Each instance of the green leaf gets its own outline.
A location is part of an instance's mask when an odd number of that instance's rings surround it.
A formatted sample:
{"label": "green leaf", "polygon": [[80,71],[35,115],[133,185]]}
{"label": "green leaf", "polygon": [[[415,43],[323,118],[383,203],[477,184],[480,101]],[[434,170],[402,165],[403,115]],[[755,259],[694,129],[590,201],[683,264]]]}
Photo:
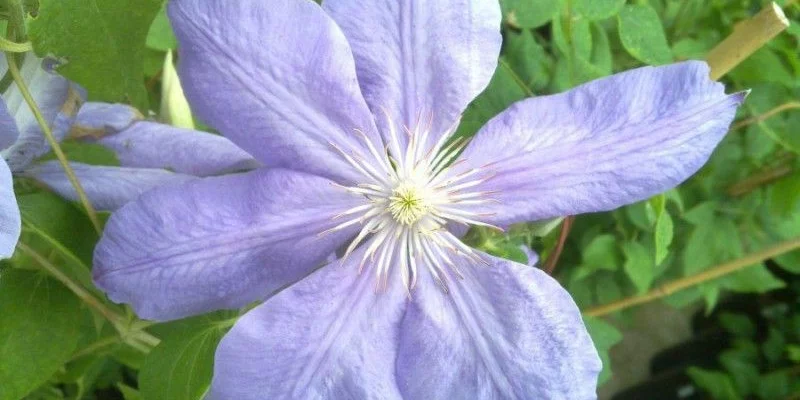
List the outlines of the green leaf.
{"label": "green leaf", "polygon": [[78,301],[68,290],[58,283],[37,272],[10,269],[0,272],[0,315],[3,319],[0,328],[0,400],[18,400],[44,383],[67,361],[76,347],[80,336],[81,307]]}
{"label": "green leaf", "polygon": [[789,360],[790,360],[795,363],[800,363],[800,345],[789,345],[786,349]]}
{"label": "green leaf", "polygon": [[779,180],[772,185],[769,192],[769,210],[777,216],[788,216],[796,207],[800,202],[800,173],[795,173]]}
{"label": "green leaf", "polygon": [[654,212],[657,219],[664,213],[666,205],[666,196],[664,193],[654,196],[648,200],[648,204]]}
{"label": "green leaf", "polygon": [[769,291],[782,288],[786,286],[784,282],[769,271],[763,263],[757,265],[749,266],[722,279],[723,286],[727,289],[742,293],[765,293]]}
{"label": "green leaf", "polygon": [[649,220],[647,206],[647,202],[637,202],[623,208],[623,209],[628,220],[639,229],[643,231],[652,231],[652,221]]}
{"label": "green leaf", "polygon": [[596,71],[601,75],[597,77],[609,75],[613,72],[613,58],[609,39],[605,29],[598,23],[591,23],[592,47],[591,63],[596,69]]}
{"label": "green leaf", "polygon": [[145,112],[148,102],[143,77],[143,61],[146,39],[150,25],[162,4],[162,0],[40,0],[38,16],[29,21],[29,35],[38,56],[53,55],[64,61],[57,71],[87,89],[90,100],[131,103]]}
{"label": "green leaf", "polygon": [[146,44],[148,48],[165,52],[177,48],[177,42],[166,14],[166,3],[165,1],[161,8],[155,16],[146,37]]}
{"label": "green leaf", "polygon": [[595,294],[598,304],[607,304],[618,300],[622,298],[622,292],[619,284],[613,274],[600,274],[594,278],[595,284]]}
{"label": "green leaf", "polygon": [[616,244],[616,238],[612,235],[608,234],[604,234],[595,237],[584,250],[582,255],[583,261],[583,265],[589,266],[594,270],[598,269],[611,270],[616,270],[620,264],[619,255]]}
{"label": "green leaf", "polygon": [[697,385],[709,393],[716,400],[742,400],[738,394],[730,376],[724,373],[716,371],[702,369],[697,367],[691,367],[687,369],[687,373]]}
{"label": "green leaf", "polygon": [[790,386],[791,379],[787,371],[777,371],[765,374],[760,377],[757,392],[761,399],[783,399],[788,398],[791,385]]}
{"label": "green leaf", "polygon": [[716,32],[707,32],[698,39],[690,38],[685,38],[675,42],[672,46],[672,53],[675,58],[679,60],[698,59],[703,59],[714,46],[716,42],[716,35],[712,34]]}
{"label": "green leaf", "polygon": [[665,211],[660,214],[656,222],[654,235],[655,245],[655,264],[658,265],[662,263],[668,255],[669,245],[671,244],[673,237],[673,222],[668,212]]}
{"label": "green leaf", "polygon": [[660,18],[654,9],[648,5],[642,4],[626,5],[618,15],[619,34],[622,44],[629,54],[638,60],[651,65],[660,65],[670,63],[672,59],[672,53],[669,47]]}
{"label": "green leaf", "polygon": [[517,82],[526,93],[542,90],[548,85],[550,76],[554,67],[554,63],[551,56],[537,40],[533,32],[526,30],[521,31],[507,30],[504,36],[504,45],[506,49],[502,58],[503,62],[498,68],[507,68],[512,72],[516,74],[520,82]]}
{"label": "green leaf", "polygon": [[580,84],[609,75],[611,74],[613,61],[608,37],[604,29],[595,23],[592,23],[586,37],[590,40],[590,56],[581,56],[577,50],[571,59],[572,65],[572,86]]}
{"label": "green leaf", "polygon": [[779,56],[771,48],[764,46],[741,62],[738,66],[729,72],[730,77],[743,85],[747,85],[756,83],[773,82],[789,87],[797,87],[796,79]]}
{"label": "green leaf", "polygon": [[212,374],[214,352],[223,335],[232,324],[234,314],[230,312],[217,312],[157,326],[152,329],[163,341],[149,353],[139,374],[139,385],[142,396],[149,400],[170,400],[174,399],[197,400],[201,399],[209,387]]}
{"label": "green leaf", "polygon": [[527,95],[517,78],[512,71],[501,63],[496,70],[489,84],[485,90],[470,103],[463,115],[462,120],[456,132],[456,137],[470,137],[476,133],[487,121],[501,112],[513,103],[526,97]]}
{"label": "green leaf", "polygon": [[499,240],[490,240],[484,243],[480,248],[492,255],[514,261],[523,264],[528,264],[528,258],[525,252],[519,247],[521,246],[504,239]]}
{"label": "green leaf", "polygon": [[[800,154],[800,137],[794,134],[792,129],[800,120],[800,113],[795,110],[789,110],[764,120],[760,120],[748,127],[746,134],[766,136],[770,138],[778,145],[789,151]],[[779,105],[794,101],[793,91],[782,85],[774,83],[766,83],[762,82],[747,84],[753,89],[743,107],[750,115],[755,116],[763,114]],[[760,75],[767,67],[767,66],[758,70]],[[773,161],[768,158],[764,161]]]}
{"label": "green leaf", "polygon": [[775,328],[770,328],[767,338],[762,345],[762,350],[766,359],[771,363],[775,364],[781,360],[785,350],[786,340],[782,332]]}
{"label": "green leaf", "polygon": [[561,217],[556,217],[558,218],[554,218],[532,222],[527,224],[531,233],[535,236],[540,237],[544,237],[551,233],[554,229],[560,226],[565,219]]}
{"label": "green leaf", "polygon": [[559,11],[560,0],[501,0],[500,4],[503,11],[504,19],[509,25],[518,28],[535,28],[543,25],[550,21]]}
{"label": "green leaf", "polygon": [[30,194],[19,196],[18,201],[23,220],[24,226],[35,229],[68,249],[88,265],[91,264],[93,248],[98,236],[87,217],[79,208],[50,192],[39,192]]}
{"label": "green leaf", "polygon": [[562,56],[557,65],[556,74],[553,80],[553,85],[556,91],[565,90],[579,84],[608,75],[612,69],[612,59],[610,45],[604,29],[586,19],[573,19],[566,15],[562,17],[554,19],[551,29],[554,43]]}
{"label": "green leaf", "polygon": [[[60,145],[68,160],[74,162],[78,162],[93,165],[120,166],[116,153],[111,150],[99,144],[93,143],[88,143],[76,141],[63,141]],[[42,158],[45,160],[57,160],[56,156],[52,153]]]}
{"label": "green leaf", "polygon": [[625,4],[625,0],[575,0],[572,4],[573,10],[575,13],[591,20],[598,20],[608,18],[613,16],[620,12],[621,8]]}
{"label": "green leaf", "polygon": [[126,385],[122,383],[117,383],[117,387],[123,395],[124,400],[144,400],[144,399],[139,391]]}
{"label": "green leaf", "polygon": [[699,204],[683,214],[683,219],[692,224],[698,226],[709,225],[715,216],[715,211],[718,206],[716,202],[708,201]]}
{"label": "green leaf", "polygon": [[595,346],[597,349],[602,361],[603,367],[598,379],[598,385],[603,383],[609,379],[612,374],[610,360],[608,353],[611,348],[622,340],[622,333],[612,325],[600,319],[592,317],[584,317],[584,322]]}
{"label": "green leaf", "polygon": [[[97,239],[97,235],[85,214],[73,206],[51,193],[43,192],[19,196],[19,204],[22,217],[22,234],[20,240],[56,263],[64,274],[100,298],[105,298],[93,285],[90,270],[93,247]],[[35,262],[25,255],[18,253],[12,260],[15,266],[26,267]]]}
{"label": "green leaf", "polygon": [[754,338],[756,333],[756,328],[754,324],[746,315],[724,312],[719,315],[720,322],[724,329],[734,335],[741,338]]}
{"label": "green leaf", "polygon": [[[682,255],[685,276],[693,275],[713,266],[739,258],[744,255],[739,229],[734,222],[730,219],[715,215],[697,207],[685,214],[685,218],[690,217],[706,223],[696,225],[690,234]],[[721,287],[738,292],[753,293],[761,293],[786,286],[783,282],[768,271],[763,264],[754,264],[716,280],[701,285],[701,289],[708,290],[712,287],[717,288]]]}
{"label": "green leaf", "polygon": [[653,257],[646,247],[637,242],[624,242],[622,247],[626,260],[624,266],[624,270],[637,289],[639,293],[644,293],[650,288],[655,277],[655,266],[653,263]]}
{"label": "green leaf", "polygon": [[759,371],[757,365],[758,359],[747,352],[739,349],[731,349],[723,352],[719,358],[720,363],[731,376],[738,392],[743,395],[747,395],[753,392],[758,385],[759,375]]}

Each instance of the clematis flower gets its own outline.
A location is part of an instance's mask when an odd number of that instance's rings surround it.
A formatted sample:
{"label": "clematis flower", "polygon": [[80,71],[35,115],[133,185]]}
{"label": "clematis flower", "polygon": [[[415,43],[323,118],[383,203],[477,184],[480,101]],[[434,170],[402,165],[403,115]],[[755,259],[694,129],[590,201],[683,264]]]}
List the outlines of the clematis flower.
{"label": "clematis flower", "polygon": [[[17,86],[12,82],[3,91],[0,109],[0,164],[0,259],[7,258],[13,254],[21,231],[21,220],[19,210],[13,189],[12,174],[19,173],[29,166],[32,161],[49,151],[49,147],[39,125]],[[40,109],[44,120],[48,122],[55,137],[62,138],[66,133],[77,111],[80,100],[79,89],[71,85],[68,81],[51,70],[48,61],[35,57],[32,53],[25,55],[20,67],[20,74]],[[0,75],[6,75],[8,70],[5,54],[0,53]]]}
{"label": "clematis flower", "polygon": [[[251,156],[223,137],[203,132],[180,128],[145,120],[135,108],[126,105],[89,102],[82,106],[68,135],[72,139],[101,145],[114,152],[120,162],[119,166],[90,165],[77,162],[69,162],[93,206],[100,210],[114,210],[154,187],[185,182],[199,177],[223,174],[229,172],[253,169],[260,165]],[[29,166],[21,175],[31,177],[69,200],[78,201],[76,191],[57,161],[49,161]]]}
{"label": "clematis flower", "polygon": [[[495,0],[417,1],[326,0],[321,7],[307,0],[170,1],[169,15],[180,45],[179,73],[188,99],[198,116],[265,165],[246,173],[199,179],[149,191],[113,214],[95,253],[95,281],[114,301],[129,303],[145,319],[166,320],[266,300],[242,316],[217,347],[210,399],[348,398],[403,399],[520,398],[543,399],[593,399],[600,362],[574,302],[555,280],[536,268],[493,257],[464,245],[447,227],[456,224],[503,227],[513,223],[607,210],[647,198],[681,183],[702,166],[725,133],[744,95],[725,95],[723,86],[710,80],[703,61],[637,69],[586,84],[566,93],[522,100],[487,123],[468,144],[451,136],[466,105],[486,87],[496,66],[501,44],[499,6]],[[338,248],[344,253],[340,259],[319,267]]]}

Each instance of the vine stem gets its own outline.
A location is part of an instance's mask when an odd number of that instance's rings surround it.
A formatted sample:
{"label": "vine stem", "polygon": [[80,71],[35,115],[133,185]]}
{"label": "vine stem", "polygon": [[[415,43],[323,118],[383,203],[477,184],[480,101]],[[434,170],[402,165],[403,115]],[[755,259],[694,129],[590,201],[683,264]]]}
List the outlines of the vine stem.
{"label": "vine stem", "polygon": [[739,129],[755,123],[759,123],[764,121],[782,112],[794,109],[800,109],[800,102],[795,101],[791,101],[775,107],[766,112],[743,120],[736,123],[731,127],[731,131]]}
{"label": "vine stem", "polygon": [[92,354],[96,351],[109,346],[115,345],[120,343],[120,336],[111,336],[99,340],[75,352],[72,356],[68,362],[71,362],[80,358],[87,355]]}
{"label": "vine stem", "polygon": [[[94,228],[99,235],[102,231],[102,227],[95,211],[78,179],[53,134],[48,123],[44,118],[37,104],[33,98],[21,74],[16,62],[15,52],[6,51],[5,54],[8,66],[13,79],[34,116],[52,150],[60,163],[73,187],[75,188],[81,204],[83,205]],[[9,21],[9,32],[13,37],[14,33],[21,38],[25,38],[24,25],[24,10],[20,0],[5,0],[11,11],[12,18]]]}
{"label": "vine stem", "polygon": [[529,97],[533,97],[535,96],[534,92],[530,89],[521,77],[511,67],[504,59],[500,58],[498,62],[499,66],[506,69],[509,73],[512,78],[515,82],[525,93]]}
{"label": "vine stem", "polygon": [[727,275],[796,249],[800,248],[800,236],[780,243],[774,246],[738,259],[724,263],[701,273],[674,281],[660,286],[646,293],[626,298],[604,305],[588,309],[583,314],[587,316],[598,317],[668,296],[674,293]]}
{"label": "vine stem", "polygon": [[575,216],[568,216],[563,220],[557,244],[555,248],[546,261],[543,269],[550,275],[552,275],[554,271],[561,254],[575,218]]}
{"label": "vine stem", "polygon": [[728,187],[726,191],[729,196],[734,197],[742,196],[749,193],[758,188],[776,181],[786,176],[791,174],[794,170],[791,165],[780,165],[780,166],[760,172],[749,177]]}
{"label": "vine stem", "polygon": [[730,35],[710,51],[706,59],[711,69],[710,75],[712,80],[717,80],[723,76],[769,41],[788,27],[790,23],[780,7],[773,2],[753,17],[738,23]]}
{"label": "vine stem", "polygon": [[30,42],[19,43],[6,39],[8,38],[0,37],[0,51],[7,52],[21,53],[30,51],[32,50],[32,46]]}
{"label": "vine stem", "polygon": [[17,247],[21,252],[26,254],[39,264],[43,269],[64,285],[77,296],[80,300],[99,313],[110,322],[119,333],[123,341],[135,348],[143,352],[148,352],[150,348],[158,344],[159,340],[155,337],[146,332],[138,330],[134,331],[129,330],[126,325],[126,319],[104,304],[79,284],[74,281],[46,258],[40,254],[35,250],[22,242],[18,242]]}

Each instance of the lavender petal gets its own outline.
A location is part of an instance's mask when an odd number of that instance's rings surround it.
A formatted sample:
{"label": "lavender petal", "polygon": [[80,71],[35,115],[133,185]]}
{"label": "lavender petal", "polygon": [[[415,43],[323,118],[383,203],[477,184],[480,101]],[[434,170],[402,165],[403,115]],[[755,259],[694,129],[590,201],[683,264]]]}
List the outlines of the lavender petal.
{"label": "lavender petal", "polygon": [[492,196],[496,201],[477,207],[473,211],[487,215],[487,221],[502,226],[518,222],[609,210],[647,198],[676,186],[694,174],[708,159],[716,146],[724,136],[745,93],[725,95],[723,85],[710,80],[705,62],[692,61],[661,67],[646,67],[629,71],[588,83],[565,93],[528,99],[517,103],[490,121],[476,136],[461,156],[466,160],[462,168],[482,167],[497,174],[474,190],[497,191]]}
{"label": "lavender petal", "polygon": [[[147,191],[160,186],[180,183],[195,179],[195,177],[159,169],[133,168],[88,165],[83,163],[71,162],[70,164],[89,200],[95,209],[102,211],[112,211],[118,209]],[[22,176],[28,176],[38,181],[68,200],[79,201],[79,197],[60,164],[56,161],[48,161],[31,167],[22,172]]]}
{"label": "lavender petal", "polygon": [[325,267],[274,296],[242,317],[221,341],[216,353],[210,399],[260,400],[269,398],[328,399],[401,399],[394,377],[393,368],[396,352],[396,330],[406,303],[405,293],[398,279],[385,292],[375,293],[373,274],[356,272],[364,249],[356,251],[341,265],[337,262]]}
{"label": "lavender petal", "polygon": [[432,131],[428,141],[432,144],[456,122],[466,107],[488,84],[496,67],[502,40],[500,33],[501,15],[499,4],[496,0],[460,0],[456,1],[426,0],[397,1],[391,0],[353,1],[347,0],[325,0],[323,7],[341,27],[352,47],[356,62],[358,77],[365,99],[376,116],[382,133],[390,132],[383,116],[383,107],[398,121],[408,127],[431,123]]}
{"label": "lavender petal", "polygon": [[353,182],[359,180],[360,174],[342,158],[332,144],[360,154],[366,153],[363,141],[353,130],[361,129],[377,147],[379,142],[372,116],[360,92],[351,51],[343,34],[332,20],[314,2],[294,0],[244,0],[233,2],[222,0],[177,0],[169,3],[169,16],[180,45],[178,70],[189,102],[198,116],[268,167],[279,167],[314,173],[339,181]]}
{"label": "lavender petal", "polygon": [[582,320],[578,309],[567,292],[553,279],[538,269],[482,254],[491,265],[487,266],[476,262],[462,262],[459,267],[465,279],[449,279],[447,294],[441,290],[427,274],[423,274],[397,333],[400,340],[396,364],[397,381],[404,398],[448,399],[469,398],[596,399],[595,391],[601,362]]}
{"label": "lavender petal", "polygon": [[0,259],[9,258],[14,252],[21,230],[21,219],[19,210],[13,188],[12,176],[8,166],[4,161],[0,160]]}
{"label": "lavender petal", "polygon": [[180,185],[163,186],[149,191],[113,214],[95,251],[93,270],[96,284],[115,302],[130,303],[140,317],[159,320],[174,319],[218,309],[238,308],[271,295],[274,291],[303,277],[354,234],[354,229],[345,229],[322,236],[317,235],[341,222],[332,218],[335,214],[356,205],[354,196],[334,188],[329,180],[307,174],[278,169],[260,169],[248,173],[196,179]]}

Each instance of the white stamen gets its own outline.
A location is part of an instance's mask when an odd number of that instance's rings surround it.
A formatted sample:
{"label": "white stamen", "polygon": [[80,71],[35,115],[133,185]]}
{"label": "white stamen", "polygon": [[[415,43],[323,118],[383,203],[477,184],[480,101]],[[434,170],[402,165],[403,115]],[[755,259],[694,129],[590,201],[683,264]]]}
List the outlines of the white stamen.
{"label": "white stamen", "polygon": [[[461,137],[448,143],[448,138],[455,130],[457,123],[445,132],[433,132],[433,115],[424,116],[420,112],[414,126],[408,127],[394,122],[387,110],[383,109],[387,124],[384,147],[380,150],[363,131],[356,129],[356,134],[361,137],[363,153],[343,149],[335,144],[330,143],[347,162],[363,175],[363,181],[351,186],[334,185],[359,196],[362,202],[335,215],[334,220],[347,219],[319,235],[341,230],[360,224],[360,230],[344,251],[343,261],[360,246],[366,247],[358,268],[358,274],[368,265],[376,279],[376,292],[388,288],[389,275],[399,268],[399,275],[409,296],[417,283],[420,269],[424,267],[443,290],[447,291],[448,272],[462,280],[464,276],[454,255],[473,262],[489,263],[445,229],[449,222],[499,228],[484,220],[493,214],[485,213],[485,207],[498,201],[489,197],[496,192],[477,189],[467,190],[479,186],[494,175],[486,167],[470,168],[463,172],[454,172],[453,167],[467,163],[464,158],[456,159],[468,143]],[[433,135],[442,134],[432,146],[428,142]]]}

